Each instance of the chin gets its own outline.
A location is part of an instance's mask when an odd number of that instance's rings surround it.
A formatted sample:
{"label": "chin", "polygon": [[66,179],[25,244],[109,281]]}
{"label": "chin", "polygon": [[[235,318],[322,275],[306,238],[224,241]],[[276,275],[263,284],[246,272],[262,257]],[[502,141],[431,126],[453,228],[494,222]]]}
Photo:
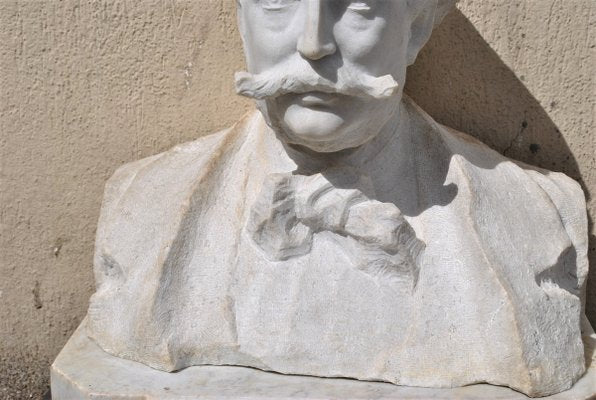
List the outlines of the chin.
{"label": "chin", "polygon": [[282,126],[294,144],[299,144],[311,147],[311,145],[319,147],[325,143],[333,142],[341,139],[343,128],[345,128],[346,122],[341,116],[327,110],[315,110],[293,105],[287,109],[282,118]]}
{"label": "chin", "polygon": [[355,129],[354,124],[346,118],[336,113],[324,108],[319,109],[303,107],[296,105],[292,105],[286,109],[284,115],[280,118],[281,122],[281,127],[288,143],[303,146],[317,152],[334,152],[358,146],[366,142],[369,138],[360,138],[354,137],[356,132],[362,133],[363,129]]}
{"label": "chin", "polygon": [[267,123],[276,133],[279,139],[287,143],[304,147],[319,153],[331,153],[358,147],[368,142],[377,135],[385,124],[395,112],[399,101],[386,101],[374,104],[370,103],[360,104],[354,99],[324,106],[305,106],[289,96],[284,96],[281,101],[277,100],[257,101],[257,106],[264,116]]}

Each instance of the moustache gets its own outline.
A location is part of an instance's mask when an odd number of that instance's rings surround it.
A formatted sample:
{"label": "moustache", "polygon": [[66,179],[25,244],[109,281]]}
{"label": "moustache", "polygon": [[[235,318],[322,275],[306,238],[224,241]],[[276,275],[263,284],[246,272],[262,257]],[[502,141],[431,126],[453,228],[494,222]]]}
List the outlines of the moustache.
{"label": "moustache", "polygon": [[318,74],[313,70],[306,68],[289,71],[284,68],[276,68],[259,74],[253,74],[246,72],[237,72],[235,76],[236,92],[241,95],[258,100],[273,98],[290,93],[303,93],[315,91],[376,99],[387,99],[397,93],[399,85],[391,75],[376,77],[363,72],[350,70],[343,68],[337,71],[337,79],[332,81]]}

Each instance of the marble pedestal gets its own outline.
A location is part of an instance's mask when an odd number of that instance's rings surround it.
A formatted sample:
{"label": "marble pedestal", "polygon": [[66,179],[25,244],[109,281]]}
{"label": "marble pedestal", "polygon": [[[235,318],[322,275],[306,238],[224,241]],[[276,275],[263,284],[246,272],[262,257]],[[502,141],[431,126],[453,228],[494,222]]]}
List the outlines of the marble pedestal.
{"label": "marble pedestal", "polygon": [[[53,400],[76,399],[125,399],[129,400],[170,399],[203,399],[207,400],[240,399],[252,400],[271,399],[381,399],[385,400],[402,399],[420,400],[425,399],[485,399],[504,400],[529,399],[524,395],[506,388],[482,384],[452,389],[434,389],[406,387],[377,382],[365,382],[347,379],[337,379],[284,375],[248,368],[229,366],[202,366],[190,367],[175,373],[168,373],[156,370],[139,363],[115,357],[106,353],[85,335],[85,320],[68,342],[51,367],[51,390]],[[596,398],[596,335],[587,323],[584,333],[588,371],[571,390],[542,399],[575,400]]]}

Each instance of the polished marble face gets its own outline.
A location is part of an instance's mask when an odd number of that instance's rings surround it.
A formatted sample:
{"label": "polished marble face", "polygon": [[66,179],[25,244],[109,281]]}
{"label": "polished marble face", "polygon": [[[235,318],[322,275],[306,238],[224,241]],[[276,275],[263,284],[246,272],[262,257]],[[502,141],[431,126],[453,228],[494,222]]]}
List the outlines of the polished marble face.
{"label": "polished marble face", "polygon": [[[393,115],[398,106],[405,80],[406,69],[432,30],[434,11],[433,1],[421,0],[414,2],[406,0],[240,0],[238,10],[239,25],[244,41],[248,70],[252,74],[261,74],[272,80],[292,80],[297,77],[299,82],[312,82],[319,77],[332,84],[323,88],[307,84],[296,84],[294,90],[265,98],[260,107],[283,140],[321,152],[332,152],[361,145],[373,138]],[[359,96],[359,89],[373,79],[389,75],[400,85],[391,97]]]}

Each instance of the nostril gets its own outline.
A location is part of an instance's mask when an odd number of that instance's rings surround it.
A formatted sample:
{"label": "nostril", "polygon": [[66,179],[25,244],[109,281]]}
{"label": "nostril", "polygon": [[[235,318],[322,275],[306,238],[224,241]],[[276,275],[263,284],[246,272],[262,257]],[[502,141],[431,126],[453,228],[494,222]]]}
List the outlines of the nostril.
{"label": "nostril", "polygon": [[299,40],[298,49],[302,56],[309,59],[313,60],[317,60],[322,58],[326,56],[334,54],[336,51],[336,45],[330,42],[328,43],[321,43],[317,41]]}
{"label": "nostril", "polygon": [[327,43],[322,46],[322,52],[324,55],[325,56],[334,54],[336,51],[336,45],[333,43]]}

